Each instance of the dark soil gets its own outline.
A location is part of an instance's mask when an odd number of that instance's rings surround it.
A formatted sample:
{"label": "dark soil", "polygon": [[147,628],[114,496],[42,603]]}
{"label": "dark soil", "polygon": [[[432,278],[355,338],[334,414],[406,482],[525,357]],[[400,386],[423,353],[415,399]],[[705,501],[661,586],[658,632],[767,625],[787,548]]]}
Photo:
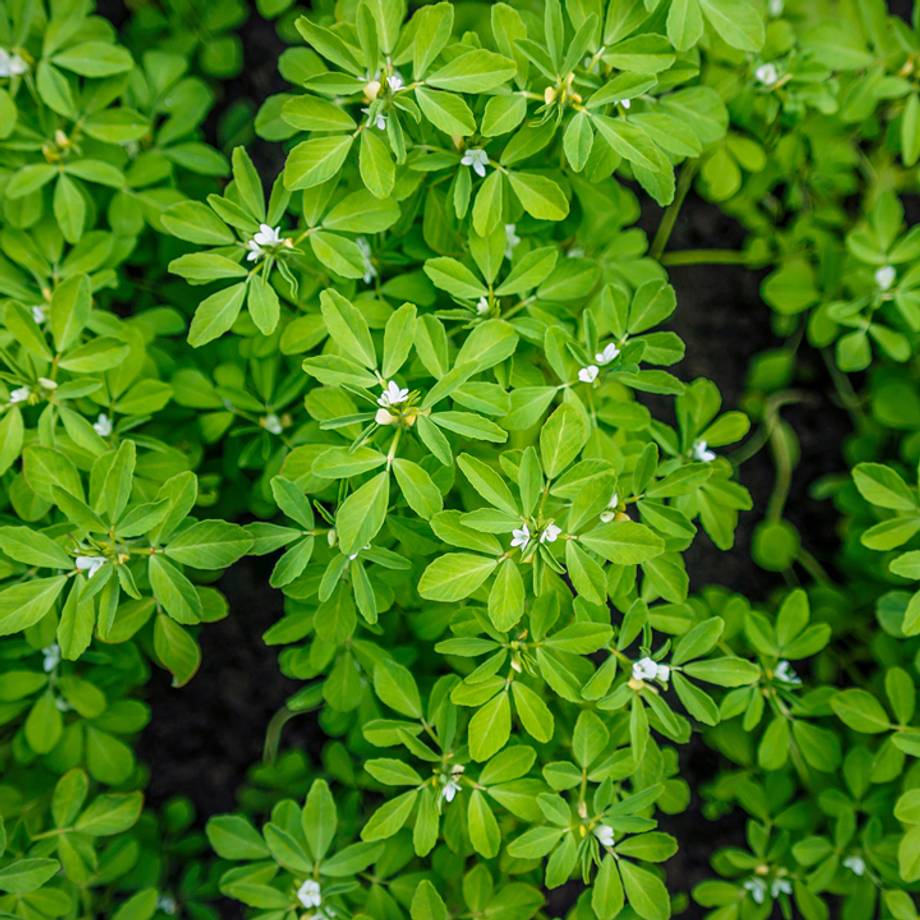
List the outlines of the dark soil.
{"label": "dark soil", "polygon": [[[269,567],[261,560],[243,560],[218,583],[231,605],[229,618],[201,629],[202,669],[185,688],[173,689],[167,674],[157,671],[147,690],[154,717],[140,740],[139,755],[151,768],[148,798],[154,806],[177,794],[191,798],[201,818],[233,809],[248,768],[260,759],[267,722],[298,686],[279,674],[275,650],[265,647],[260,637],[282,612],[281,595],[267,586]],[[735,266],[672,267],[671,279],[678,292],[678,308],[672,327],[685,341],[688,355],[675,370],[684,380],[704,376],[718,383],[726,409],[740,406],[750,361],[755,354],[780,343],[771,331],[769,312],[759,296],[760,274]],[[788,518],[799,528],[808,549],[827,567],[833,566],[835,516],[829,506],[808,498],[809,485],[819,476],[842,468],[840,444],[850,429],[846,414],[837,407],[820,360],[806,362],[811,380],[805,381],[814,399],[786,414],[800,439],[803,459],[796,471],[788,506]],[[774,472],[768,451],[761,451],[741,469],[741,479],[753,494],[755,511],[742,516],[734,550],[720,553],[702,533],[687,558],[693,590],[719,583],[754,598],[763,598],[783,583],[777,576],[755,568],[750,559],[751,534],[771,492]],[[717,847],[738,844],[743,840],[742,816],[703,824],[696,791],[687,813],[666,820],[663,827],[681,839],[682,847],[667,868],[672,889],[686,891],[709,874],[708,860]],[[277,57],[284,46],[272,26],[253,14],[242,30],[247,65],[240,78],[225,85],[214,114],[205,125],[210,141],[219,141],[219,114],[236,102],[261,98],[285,88],[276,70]],[[676,223],[668,248],[741,248],[744,231],[712,205],[691,196]],[[718,757],[697,739],[681,752],[682,772],[692,789],[712,778],[719,766]],[[253,152],[262,175],[274,176],[284,161],[280,145],[255,142]],[[124,21],[124,5],[116,0],[103,0],[98,8],[116,24]],[[302,745],[310,744],[309,725],[285,730],[285,740]],[[561,914],[579,890],[555,892],[551,904]],[[661,213],[656,208],[641,222],[652,237]],[[222,917],[242,917],[237,904],[221,903]],[[704,912],[692,904],[685,917],[701,917]]]}

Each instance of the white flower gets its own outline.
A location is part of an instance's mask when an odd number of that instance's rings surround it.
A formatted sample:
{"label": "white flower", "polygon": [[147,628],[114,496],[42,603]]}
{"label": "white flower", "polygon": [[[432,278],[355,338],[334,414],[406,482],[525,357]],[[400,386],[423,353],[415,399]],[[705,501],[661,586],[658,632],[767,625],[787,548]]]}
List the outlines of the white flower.
{"label": "white flower", "polygon": [[256,261],[264,256],[266,248],[273,248],[280,245],[284,242],[280,234],[280,226],[273,228],[266,224],[262,223],[259,229],[250,240],[246,243],[246,247],[250,250],[246,257],[248,261]]}
{"label": "white flower", "polygon": [[369,108],[362,108],[362,112],[368,115],[367,123],[382,131],[386,129],[386,116],[380,111],[373,115],[372,116]]}
{"label": "white flower", "polygon": [[58,386],[57,382],[49,378],[45,377],[39,377],[38,382],[42,388],[49,390],[56,390]]}
{"label": "white flower", "polygon": [[66,712],[70,711],[72,707],[66,700],[60,697],[56,697],[54,700],[55,708],[60,712]]}
{"label": "white flower", "polygon": [[260,419],[260,425],[268,432],[275,435],[281,435],[283,428],[280,418],[274,413],[270,413]]}
{"label": "white flower", "polygon": [[395,417],[385,408],[379,408],[375,415],[375,422],[379,425],[387,425],[391,424],[395,421]]}
{"label": "white flower", "polygon": [[585,255],[585,251],[583,247],[572,246],[567,252],[566,255],[567,258],[580,258]]}
{"label": "white flower", "polygon": [[664,664],[660,664],[649,657],[644,657],[633,664],[632,671],[632,678],[635,680],[646,681],[656,679],[662,682],[668,682],[670,675],[670,667]]}
{"label": "white flower", "polygon": [[774,674],[777,679],[785,683],[796,685],[801,684],[801,680],[791,666],[788,660],[780,660],[774,670]]}
{"label": "white flower", "polygon": [[460,784],[452,777],[447,779],[441,791],[441,798],[448,803],[452,802],[457,794],[461,789]]}
{"label": "white flower", "polygon": [[391,92],[396,92],[402,89],[405,85],[404,77],[397,71],[387,77],[387,83]]}
{"label": "white flower", "polygon": [[88,578],[92,578],[107,561],[106,557],[102,556],[81,556],[76,557],[75,562],[75,566],[78,571],[85,571]]}
{"label": "white flower", "polygon": [[792,894],[792,886],[788,879],[774,879],[771,886],[770,892],[772,898],[777,898],[781,893],[786,894]]}
{"label": "white flower", "polygon": [[481,296],[476,305],[476,311],[478,315],[484,315],[489,312],[490,308],[488,300],[486,296]]}
{"label": "white flower", "polygon": [[602,523],[608,523],[614,520],[616,515],[616,510],[619,504],[619,497],[617,492],[614,492],[609,500],[607,509],[601,513],[599,517]]}
{"label": "white flower", "polygon": [[784,12],[784,0],[769,0],[768,7],[768,12],[771,17],[778,17]]}
{"label": "white flower", "polygon": [[158,897],[156,904],[157,909],[169,915],[175,915],[178,906],[175,898],[168,894],[164,893]]}
{"label": "white flower", "polygon": [[61,649],[57,643],[53,643],[42,650],[43,656],[43,670],[48,673],[54,670],[61,661]]}
{"label": "white flower", "polygon": [[297,897],[303,906],[307,908],[318,907],[322,904],[320,883],[315,880],[307,879],[300,887],[297,892]]}
{"label": "white flower", "polygon": [[364,273],[362,279],[365,284],[370,284],[377,277],[378,272],[372,261],[371,257],[372,251],[367,239],[363,237],[359,237],[354,240],[362,255]]}
{"label": "white flower", "polygon": [[92,426],[94,430],[99,436],[104,438],[110,436],[113,430],[112,420],[104,413],[100,413]]}
{"label": "white flower", "polygon": [[897,273],[895,268],[890,265],[885,265],[876,271],[874,277],[878,288],[883,292],[891,289],[897,280]]}
{"label": "white flower", "polygon": [[654,679],[657,673],[658,665],[651,657],[644,657],[633,664],[632,671],[632,677],[636,680],[649,680]]}
{"label": "white flower", "polygon": [[592,383],[597,379],[599,372],[599,368],[595,365],[591,364],[581,368],[578,372],[578,377],[581,382],[588,383]]}
{"label": "white flower", "polygon": [[9,399],[10,404],[14,404],[27,401],[31,395],[31,389],[27,386],[22,386],[11,391]]}
{"label": "white flower", "polygon": [[31,307],[31,312],[33,320],[37,325],[43,324],[47,318],[44,306],[40,305],[35,305]]}
{"label": "white flower", "polygon": [[484,177],[486,174],[486,167],[488,163],[488,155],[484,149],[478,148],[470,148],[465,151],[461,159],[461,165],[470,166],[479,177]]}
{"label": "white flower", "polygon": [[606,365],[610,363],[620,354],[620,350],[616,344],[612,342],[606,345],[603,350],[595,355],[595,361],[600,365]]}
{"label": "white flower", "polygon": [[706,440],[698,440],[693,444],[692,451],[692,458],[700,462],[711,462],[715,460],[716,456],[715,451],[708,449]]}
{"label": "white flower", "polygon": [[553,523],[548,523],[540,535],[539,540],[540,543],[550,543],[555,542],[561,533],[561,528]]}
{"label": "white flower", "polygon": [[615,844],[614,832],[611,826],[606,824],[601,824],[593,830],[594,835],[602,846],[607,847],[611,847]]}
{"label": "white flower", "polygon": [[765,899],[767,888],[766,883],[762,878],[756,877],[752,877],[743,882],[743,888],[749,892],[755,903],[762,904]]}
{"label": "white flower", "polygon": [[775,85],[779,78],[778,70],[775,64],[771,63],[766,63],[757,68],[754,75],[758,82],[765,86],[770,87]]}
{"label": "white flower", "polygon": [[511,259],[514,248],[521,242],[521,238],[516,233],[516,224],[506,224],[504,228],[506,237],[506,245],[504,254],[507,259]]}
{"label": "white flower", "polygon": [[15,53],[11,53],[5,49],[0,48],[0,77],[7,77],[20,76],[28,71],[28,65],[22,57]]}
{"label": "white flower", "polygon": [[511,548],[519,547],[523,550],[528,544],[531,537],[529,529],[525,522],[520,528],[512,530]]}
{"label": "white flower", "polygon": [[629,110],[631,107],[631,100],[627,99],[623,99],[618,101],[620,106],[622,106],[625,110]]}
{"label": "white flower", "polygon": [[378,405],[385,408],[398,405],[406,401],[410,391],[406,388],[401,388],[395,381],[390,380],[377,401]]}
{"label": "white flower", "polygon": [[847,857],[843,860],[843,866],[851,870],[855,875],[860,877],[865,873],[866,865],[864,860],[859,856],[854,854]]}

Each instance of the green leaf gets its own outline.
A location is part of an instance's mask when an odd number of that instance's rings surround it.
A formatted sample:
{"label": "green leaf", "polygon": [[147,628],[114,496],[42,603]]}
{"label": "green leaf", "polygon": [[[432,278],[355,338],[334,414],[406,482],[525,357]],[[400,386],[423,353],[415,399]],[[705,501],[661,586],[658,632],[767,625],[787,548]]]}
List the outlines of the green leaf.
{"label": "green leaf", "polygon": [[323,860],[335,835],[337,824],[337,810],[331,793],[325,780],[317,779],[312,784],[301,815],[301,825],[314,861],[319,862]]}
{"label": "green leaf", "polygon": [[708,22],[726,43],[743,51],[756,52],[764,45],[765,33],[763,18],[760,10],[747,0],[698,0]]}
{"label": "green leaf", "polygon": [[269,857],[269,851],[258,831],[254,828],[246,818],[238,815],[220,815],[209,819],[205,828],[210,845],[221,858],[232,860],[256,860]]}
{"label": "green leaf", "polygon": [[647,870],[621,859],[618,864],[626,896],[627,902],[643,920],[667,920],[671,915],[670,899],[666,888],[660,878]]}
{"label": "green leaf", "polygon": [[474,133],[476,129],[476,122],[472,112],[462,98],[451,93],[419,87],[415,94],[423,115],[437,128],[447,134],[465,137]]}
{"label": "green leaf", "polygon": [[284,183],[286,188],[292,190],[312,188],[334,177],[341,169],[351,148],[353,136],[345,134],[310,139],[299,144],[292,149],[287,158],[284,171]]}
{"label": "green leaf", "polygon": [[122,833],[132,827],[140,816],[143,805],[143,795],[139,791],[125,794],[106,794],[98,796],[80,816],[74,826],[77,831],[93,836],[110,836]]}
{"label": "green leaf", "polygon": [[443,900],[434,885],[428,879],[422,879],[415,890],[410,907],[411,920],[448,920],[449,915]]}
{"label": "green leaf", "polygon": [[339,508],[336,517],[336,529],[341,551],[347,555],[358,552],[371,542],[383,525],[389,504],[389,472],[385,471],[376,475],[350,495]]}
{"label": "green leaf", "polygon": [[891,722],[883,708],[876,698],[866,691],[859,689],[848,689],[837,693],[831,697],[831,707],[836,715],[848,726],[858,732],[865,733],[878,733],[888,730],[891,726]]}
{"label": "green leaf", "polygon": [[374,690],[381,701],[401,714],[417,719],[422,717],[422,706],[417,686],[411,672],[404,667],[389,659],[384,659],[378,663],[374,670]]}
{"label": "green leaf", "polygon": [[543,220],[561,221],[569,214],[569,204],[561,188],[551,179],[535,173],[507,172],[512,189],[526,212],[532,217]]}
{"label": "green leaf", "polygon": [[481,762],[487,760],[505,745],[510,734],[511,726],[511,710],[508,692],[503,690],[484,705],[479,708],[470,721],[468,730],[470,754],[474,760]]}
{"label": "green leaf", "polygon": [[426,83],[438,89],[464,93],[480,93],[493,90],[509,80],[515,75],[517,68],[513,61],[493,52],[481,49],[475,49],[459,55],[427,78]]}
{"label": "green leaf", "polygon": [[40,621],[50,609],[63,589],[67,581],[65,575],[45,578],[33,578],[26,582],[11,585],[0,590],[0,636],[9,635],[27,629]]}
{"label": "green leaf", "polygon": [[221,336],[231,328],[240,313],[248,288],[247,283],[241,282],[216,292],[205,299],[198,305],[189,330],[188,341],[193,347],[199,347]]}
{"label": "green leaf", "polygon": [[410,507],[422,518],[427,520],[436,513],[441,511],[443,506],[441,493],[427,472],[419,465],[411,461],[401,458],[395,458],[392,465],[396,479],[405,498]]}
{"label": "green leaf", "polygon": [[880,507],[902,511],[918,511],[918,503],[916,494],[892,468],[876,463],[862,463],[853,468],[853,479],[862,496],[871,503]]}
{"label": "green leaf", "polygon": [[578,537],[581,543],[610,562],[619,565],[632,565],[647,561],[664,553],[664,544],[661,538],[645,525],[631,521],[613,521],[596,528]]}
{"label": "green leaf", "polygon": [[229,566],[247,552],[252,544],[252,539],[242,526],[218,520],[206,520],[195,523],[172,538],[164,550],[167,556],[181,563],[204,569],[217,569]]}

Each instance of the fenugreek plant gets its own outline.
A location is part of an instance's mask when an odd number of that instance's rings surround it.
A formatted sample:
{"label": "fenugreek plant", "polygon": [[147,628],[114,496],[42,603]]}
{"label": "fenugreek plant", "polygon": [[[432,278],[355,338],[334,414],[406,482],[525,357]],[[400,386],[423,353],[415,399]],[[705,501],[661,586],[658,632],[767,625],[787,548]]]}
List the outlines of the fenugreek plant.
{"label": "fenugreek plant", "polygon": [[[538,0],[409,7],[401,0],[256,4],[291,44],[276,62],[286,90],[254,103],[259,147],[216,151],[201,130],[219,89],[206,81],[241,73],[243,4],[174,2],[139,8],[124,26],[125,45],[86,2],[0,2],[0,381],[0,474],[4,495],[0,548],[0,914],[14,917],[213,918],[221,896],[260,920],[668,917],[689,907],[685,881],[667,870],[679,848],[703,848],[716,873],[691,894],[717,920],[913,918],[920,875],[920,731],[915,714],[920,598],[916,345],[919,242],[908,217],[920,145],[917,34],[881,4],[788,0]],[[130,746],[151,716],[142,688],[155,666],[185,685],[201,663],[197,631],[239,609],[213,582],[245,555],[271,557],[263,590],[283,595],[284,613],[262,636],[297,687],[265,729],[265,755],[235,813],[205,817],[209,856],[188,802],[144,811],[145,770]],[[784,342],[752,363],[744,407],[724,406],[716,382],[683,374],[684,343],[668,326],[681,301],[666,269],[695,261],[765,267],[763,314]],[[782,411],[798,399],[809,349],[823,354],[836,397],[855,425],[838,473],[815,486],[840,512],[840,566],[829,574],[788,506],[798,443]],[[741,512],[758,513],[751,563],[787,578],[766,600],[691,583],[684,557],[693,544],[730,552]],[[716,203],[746,228],[745,249],[672,250],[670,236],[691,193]],[[767,509],[754,509],[736,467],[763,447],[772,449],[777,483]],[[744,839],[718,850],[701,830],[736,808],[745,814]],[[295,718],[322,739],[308,758],[285,747]],[[720,765],[701,781],[680,768],[705,745]],[[673,817],[692,807],[701,817],[687,840]],[[271,175],[261,150],[280,144],[284,168]]]}

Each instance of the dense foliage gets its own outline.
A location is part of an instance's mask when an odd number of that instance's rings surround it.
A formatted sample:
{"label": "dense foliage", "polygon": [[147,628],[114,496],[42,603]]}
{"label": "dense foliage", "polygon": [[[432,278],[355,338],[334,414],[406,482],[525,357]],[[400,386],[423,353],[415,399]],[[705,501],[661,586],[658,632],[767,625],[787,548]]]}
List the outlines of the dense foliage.
{"label": "dense foliage", "polygon": [[[920,883],[920,727],[915,713],[920,662],[920,364],[920,233],[905,216],[916,203],[920,132],[920,35],[877,0],[586,0],[412,5],[396,0],[259,1],[289,46],[276,62],[287,91],[212,114],[223,80],[244,73],[246,3],[141,3],[119,33],[84,0],[0,0],[0,485],[0,917],[216,918],[223,897],[260,919],[665,918],[694,904],[718,920],[914,918]],[[299,688],[267,730],[266,755],[236,813],[199,820],[185,800],[145,809],[146,770],[131,747],[151,716],[143,687],[156,667],[185,685],[200,667],[199,631],[234,611],[215,582],[244,556],[272,556],[268,587],[284,594],[284,614],[263,636]],[[681,377],[684,342],[666,326],[679,304],[667,266],[692,263],[760,268],[765,313],[783,343],[752,362],[743,407],[724,406],[716,382]],[[783,411],[802,397],[817,355],[854,425],[839,473],[812,485],[839,512],[839,559],[829,574],[786,509],[800,445]],[[751,562],[785,578],[766,600],[690,583],[683,556],[696,541],[729,551],[740,513],[758,514]],[[710,200],[745,227],[744,249],[669,250],[670,233],[689,194]],[[711,877],[690,890],[666,868],[678,848],[708,848],[701,823],[742,817],[738,845],[711,852]],[[740,462],[769,447],[777,468],[769,505],[752,510]],[[303,713],[325,740],[308,758],[284,748],[284,722]],[[681,754],[704,744],[718,755],[719,771],[692,787],[681,773]],[[665,832],[689,808],[698,816],[691,840]],[[269,176],[265,148],[280,149],[284,169]]]}

